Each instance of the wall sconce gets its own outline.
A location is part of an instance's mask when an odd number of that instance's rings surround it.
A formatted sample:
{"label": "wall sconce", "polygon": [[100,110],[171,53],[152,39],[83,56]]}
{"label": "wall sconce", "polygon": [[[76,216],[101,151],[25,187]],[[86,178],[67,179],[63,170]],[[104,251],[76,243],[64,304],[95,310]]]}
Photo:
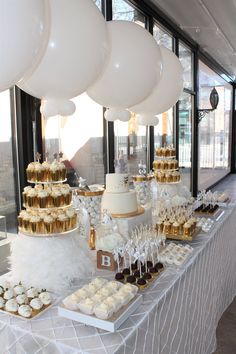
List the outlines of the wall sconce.
{"label": "wall sconce", "polygon": [[207,114],[213,111],[217,108],[219,101],[219,96],[217,91],[214,86],[210,94],[209,100],[212,108],[210,109],[198,109],[197,111],[197,115],[198,123],[202,122],[201,121],[205,116]]}

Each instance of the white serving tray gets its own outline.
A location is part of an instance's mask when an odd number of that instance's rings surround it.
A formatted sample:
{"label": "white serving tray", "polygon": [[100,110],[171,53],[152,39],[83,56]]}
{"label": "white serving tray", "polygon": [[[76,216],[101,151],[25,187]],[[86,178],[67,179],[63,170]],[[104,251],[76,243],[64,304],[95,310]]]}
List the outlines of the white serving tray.
{"label": "white serving tray", "polygon": [[121,309],[110,318],[107,320],[102,320],[92,315],[88,315],[84,314],[79,311],[74,311],[66,309],[64,305],[61,302],[58,307],[58,314],[63,317],[65,317],[78,322],[105,330],[111,332],[115,332],[121,325],[135,310],[142,302],[142,295],[136,295],[132,301]]}

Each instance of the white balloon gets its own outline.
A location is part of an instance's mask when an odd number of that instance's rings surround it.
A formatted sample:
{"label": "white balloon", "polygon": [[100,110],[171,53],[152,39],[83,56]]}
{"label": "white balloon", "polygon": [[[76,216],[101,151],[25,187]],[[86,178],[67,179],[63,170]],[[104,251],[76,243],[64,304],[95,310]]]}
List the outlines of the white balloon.
{"label": "white balloon", "polygon": [[111,108],[110,108],[106,110],[104,116],[107,121],[112,121],[119,120],[125,122],[129,121],[129,120],[131,117],[131,113],[127,110],[122,110]]}
{"label": "white balloon", "polygon": [[58,113],[58,101],[54,100],[46,101],[48,100],[42,100],[41,104],[40,109],[41,114],[46,118],[53,117],[51,116],[56,116]]}
{"label": "white balloon", "polygon": [[0,0],[0,46],[1,50],[0,55],[0,91],[5,90],[17,83],[22,77],[37,66],[45,51],[48,40],[50,24],[49,17],[49,7],[46,0]]}
{"label": "white balloon", "polygon": [[146,125],[153,126],[158,125],[159,121],[158,117],[152,116],[154,115],[137,114],[136,117],[137,117],[137,121],[139,125],[143,125],[148,126]]}
{"label": "white balloon", "polygon": [[131,112],[140,113],[155,115],[165,112],[175,104],[179,98],[183,89],[183,68],[177,56],[171,51],[163,46],[160,46],[161,53],[163,61],[163,68],[161,78],[159,82],[155,87],[150,96],[148,97],[142,102],[130,108]]}
{"label": "white balloon", "polygon": [[76,107],[75,103],[69,100],[55,100],[52,99],[48,100],[42,100],[40,111],[44,117],[48,118],[56,115],[67,116],[71,115],[75,112],[76,108]]}
{"label": "white balloon", "polygon": [[62,116],[68,116],[72,115],[75,111],[76,110],[76,106],[74,102],[69,100],[61,100],[63,101],[59,101],[58,106],[58,114]]}
{"label": "white balloon", "polygon": [[104,66],[109,49],[107,27],[104,18],[92,0],[50,0],[51,10],[51,32],[47,48],[44,56],[39,65],[30,78],[20,84],[19,87],[30,94],[39,98],[50,99],[54,98],[61,99],[67,99],[77,96],[86,90],[97,78]]}
{"label": "white balloon", "polygon": [[162,67],[160,50],[154,39],[149,32],[140,26],[132,22],[126,21],[110,21],[107,23],[111,44],[111,52],[106,67],[98,79],[87,91],[88,95],[96,102],[106,107],[110,107],[122,109],[130,107],[144,100],[152,91],[154,87],[159,81]]}

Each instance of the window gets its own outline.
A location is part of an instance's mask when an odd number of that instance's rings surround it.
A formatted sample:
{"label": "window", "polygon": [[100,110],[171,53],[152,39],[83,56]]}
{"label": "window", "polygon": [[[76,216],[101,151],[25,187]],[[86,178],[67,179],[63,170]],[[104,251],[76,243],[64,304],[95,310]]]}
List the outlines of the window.
{"label": "window", "polygon": [[199,63],[199,109],[204,109],[211,108],[209,101],[209,97],[212,89],[215,87],[219,96],[219,103],[217,109],[204,117],[199,124],[199,170],[198,174],[199,182],[199,189],[207,188],[222,178],[228,173],[230,172],[230,144],[231,138],[230,134],[231,122],[231,114],[232,86],[225,81],[217,74],[201,61]]}
{"label": "window", "polygon": [[104,184],[104,163],[103,140],[103,107],[102,107],[90,99],[86,94],[83,94],[73,99],[73,100],[76,105],[76,111],[72,116],[66,117],[55,116],[44,120],[44,151],[49,153],[51,159],[54,153],[61,151],[64,153],[63,159],[67,167],[69,182],[72,186],[78,184],[78,176],[81,176],[86,179],[88,184]]}
{"label": "window", "polygon": [[162,45],[171,50],[173,50],[173,37],[164,29],[159,24],[155,23],[153,27],[153,35],[156,41],[159,45]]}
{"label": "window", "polygon": [[145,27],[146,19],[144,15],[142,13],[131,6],[125,1],[123,0],[113,0],[112,3],[113,16],[113,20],[124,20],[134,22],[142,26],[143,27]]}
{"label": "window", "polygon": [[179,165],[181,172],[182,183],[190,189],[191,189],[191,170],[192,164],[191,160],[192,148],[192,115],[193,99],[192,95],[187,93],[183,92],[180,98],[179,103],[179,161]]}
{"label": "window", "polygon": [[[117,121],[114,122],[115,146],[115,166],[122,159],[125,163],[124,168],[131,174],[136,174],[138,170],[138,164],[141,160],[145,164],[147,164],[147,141],[146,126],[139,126],[134,115],[129,122],[125,122]],[[113,20],[125,20],[134,22],[138,24],[143,27],[145,27],[146,19],[144,15],[140,12],[134,8],[129,5],[126,1],[120,0],[113,0]]]}
{"label": "window", "polygon": [[192,188],[191,184],[192,162],[192,121],[193,107],[195,96],[193,90],[193,54],[191,50],[181,42],[179,42],[179,58],[183,68],[183,80],[184,90],[180,98],[179,103],[179,134],[178,138],[179,146],[179,165],[181,169],[182,178],[183,184],[191,190]]}
{"label": "window", "polygon": [[[161,146],[169,145],[174,143],[173,136],[174,138],[173,123],[174,111],[171,107],[168,111],[158,115],[159,121],[158,125],[154,127],[154,143],[155,149]],[[159,24],[155,23],[153,27],[153,34],[154,38],[158,44],[160,44],[164,46],[170,50],[173,50],[173,37],[162,27]]]}
{"label": "window", "polygon": [[193,58],[192,51],[186,46],[182,43],[180,41],[179,46],[179,58],[181,63],[183,67],[183,72],[184,88],[189,90],[193,90]]}
{"label": "window", "polygon": [[6,216],[7,226],[7,232],[16,232],[17,228],[16,188],[15,187],[16,166],[14,166],[13,161],[12,138],[11,114],[10,99],[10,91],[8,90],[0,93],[0,215]]}

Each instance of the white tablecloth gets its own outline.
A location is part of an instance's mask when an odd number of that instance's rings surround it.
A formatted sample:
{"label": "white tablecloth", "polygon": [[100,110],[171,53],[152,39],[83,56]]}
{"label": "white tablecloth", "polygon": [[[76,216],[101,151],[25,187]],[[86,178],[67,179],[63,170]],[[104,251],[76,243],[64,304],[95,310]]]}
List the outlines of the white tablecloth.
{"label": "white tablecloth", "polygon": [[0,313],[0,352],[6,354],[55,354],[60,353],[69,354],[82,353],[99,354],[120,353],[127,354],[131,353],[162,354],[210,354],[216,349],[216,328],[221,315],[231,302],[236,294],[236,240],[235,231],[236,207],[229,209],[214,227],[210,234],[200,234],[193,243],[194,251],[188,261],[180,267],[170,267],[163,272],[160,278],[148,289],[144,293],[142,306],[122,325],[117,333],[111,333],[58,317],[56,305],[37,319],[29,321],[14,318],[5,314]]}

